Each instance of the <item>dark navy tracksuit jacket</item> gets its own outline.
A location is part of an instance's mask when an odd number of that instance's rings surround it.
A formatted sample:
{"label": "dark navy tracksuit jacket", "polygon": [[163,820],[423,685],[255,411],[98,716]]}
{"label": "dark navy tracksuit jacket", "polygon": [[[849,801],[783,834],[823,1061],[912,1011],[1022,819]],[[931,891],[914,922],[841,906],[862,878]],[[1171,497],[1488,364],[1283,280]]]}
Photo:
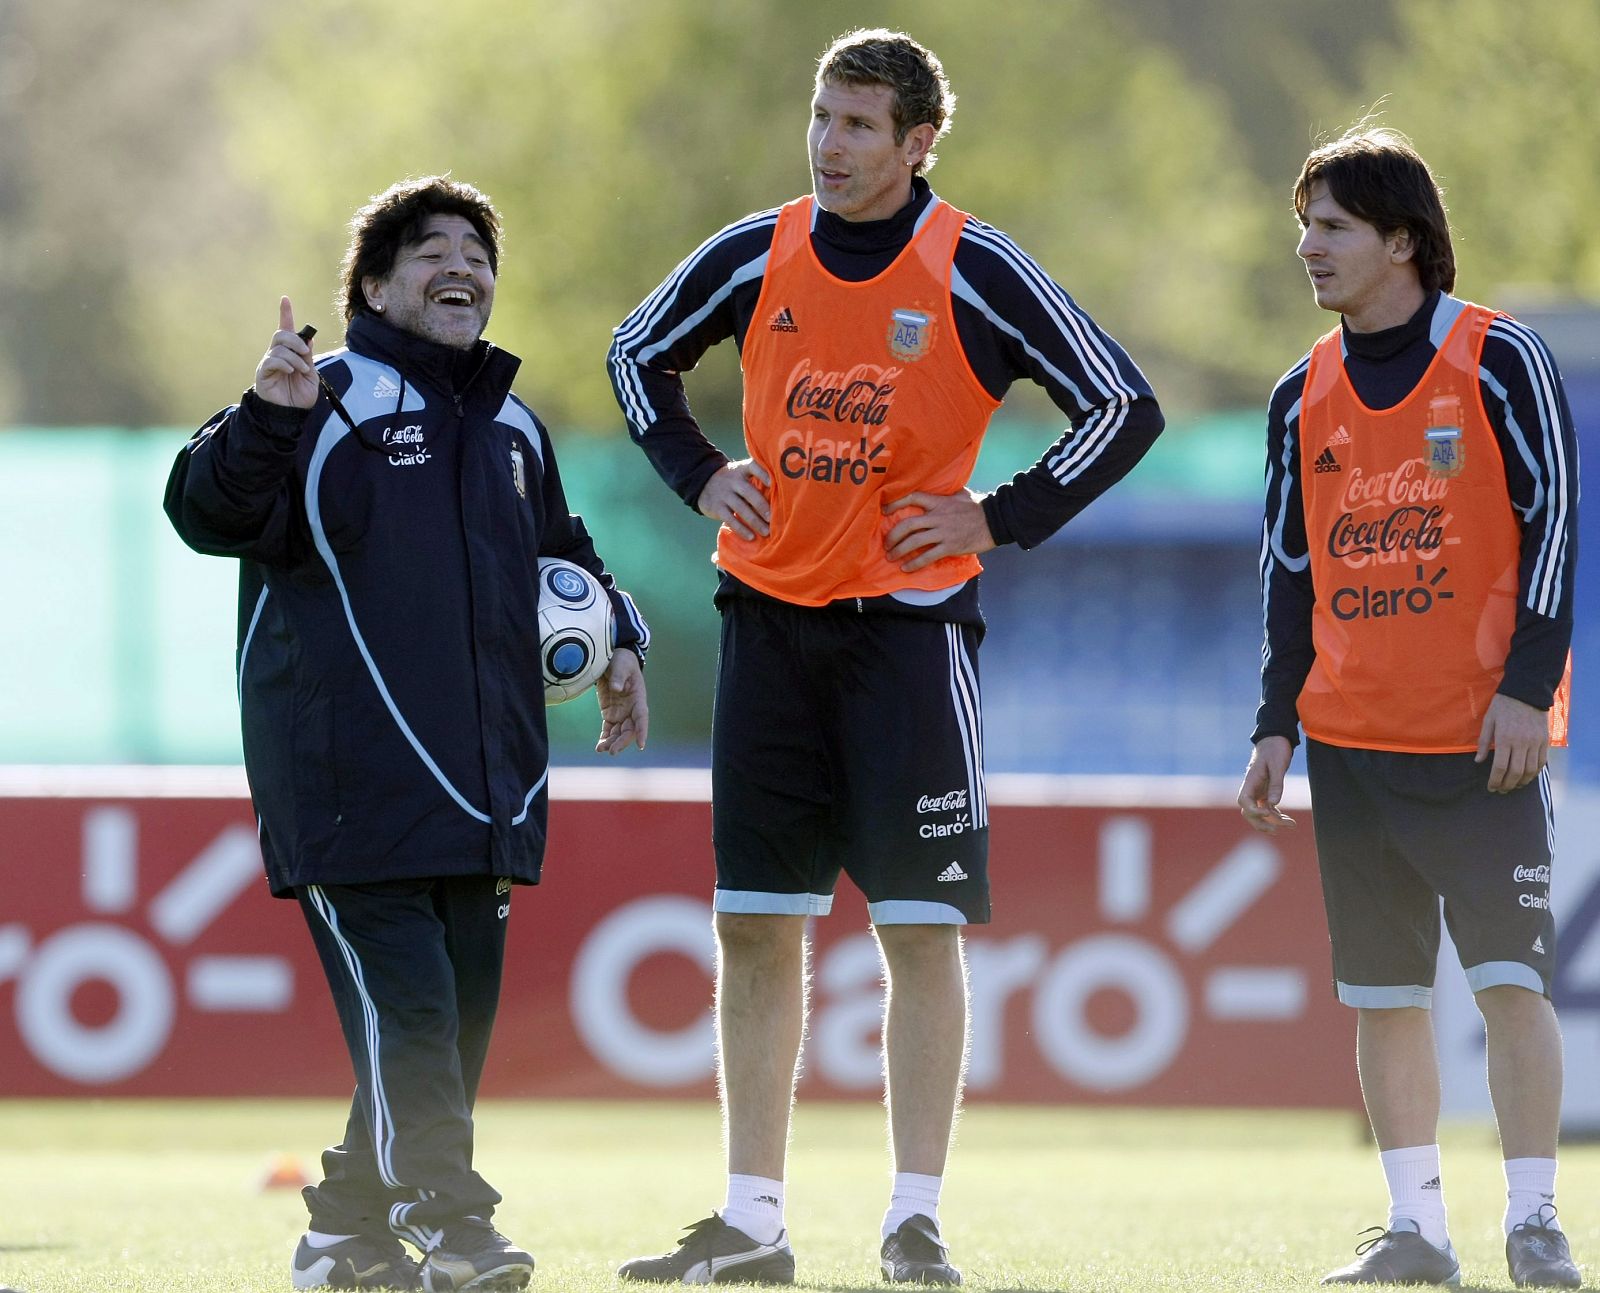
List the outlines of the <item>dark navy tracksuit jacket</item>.
{"label": "dark navy tracksuit jacket", "polygon": [[617,610],[618,645],[644,650],[649,633],[632,602],[606,573],[581,518],[570,515],[546,429],[509,388],[520,361],[484,342],[465,352],[430,343],[363,313],[350,326],[346,349],[319,358],[318,367],[356,424],[353,431],[323,396],[309,413],[269,405],[252,395],[213,418],[180,452],[168,484],[165,509],[181,537],[197,551],[241,558],[238,670],[245,756],[271,889],[280,896],[296,885],[491,873],[529,884],[539,878],[545,837],[548,751],[539,653],[536,563],[540,555],[564,557],[602,577]]}
{"label": "dark navy tracksuit jacket", "polygon": [[603,568],[581,519],[570,515],[547,431],[510,389],[519,361],[483,342],[467,352],[438,346],[363,314],[350,325],[346,348],[317,361],[349,421],[325,394],[309,412],[270,405],[250,393],[202,427],[179,454],[167,487],[166,512],[191,548],[240,559],[238,673],[245,757],[272,892],[300,899],[334,997],[358,1084],[343,1141],[323,1153],[323,1181],[304,1192],[313,1228],[331,1233],[394,1233],[428,1250],[463,1216],[489,1217],[501,1197],[472,1167],[472,1112],[498,1000],[510,882],[536,883],[544,856],[548,751],[539,649],[537,558],[563,556],[600,576],[617,609],[618,645],[644,653],[649,630]]}

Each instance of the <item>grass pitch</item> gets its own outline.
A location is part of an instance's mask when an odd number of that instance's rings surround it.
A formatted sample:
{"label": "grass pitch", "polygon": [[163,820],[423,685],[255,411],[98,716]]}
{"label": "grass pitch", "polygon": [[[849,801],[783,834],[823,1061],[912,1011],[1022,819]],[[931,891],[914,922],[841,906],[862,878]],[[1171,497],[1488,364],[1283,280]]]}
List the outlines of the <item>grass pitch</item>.
{"label": "grass pitch", "polygon": [[[976,1290],[1038,1291],[1306,1289],[1326,1270],[1349,1259],[1360,1228],[1383,1221],[1385,1195],[1375,1155],[1355,1114],[1095,1110],[977,1106],[963,1116],[941,1210],[954,1258]],[[11,1102],[0,1102],[0,1283],[33,1293],[178,1290],[279,1293],[289,1288],[288,1259],[305,1217],[296,1191],[260,1187],[276,1160],[288,1155],[315,1176],[318,1150],[342,1128],[344,1107],[327,1102]],[[720,1205],[723,1185],[718,1119],[712,1104],[484,1103],[478,1111],[478,1167],[507,1197],[495,1220],[538,1257],[534,1293],[616,1293],[615,1265],[626,1257],[670,1248],[680,1228]],[[788,1214],[802,1288],[863,1291],[880,1288],[875,1249],[888,1180],[882,1114],[876,1106],[812,1103],[799,1108],[790,1160]],[[1467,1288],[1508,1289],[1499,1225],[1504,1190],[1497,1146],[1485,1127],[1456,1127],[1444,1134],[1446,1194]],[[1560,1187],[1564,1218],[1579,1260],[1600,1261],[1600,1145],[1564,1149]]]}

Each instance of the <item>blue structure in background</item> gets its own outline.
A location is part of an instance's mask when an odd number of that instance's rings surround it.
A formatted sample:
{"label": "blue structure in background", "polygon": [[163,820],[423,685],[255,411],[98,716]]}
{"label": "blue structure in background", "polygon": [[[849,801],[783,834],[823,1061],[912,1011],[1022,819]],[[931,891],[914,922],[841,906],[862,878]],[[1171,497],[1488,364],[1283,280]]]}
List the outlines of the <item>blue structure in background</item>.
{"label": "blue structure in background", "polygon": [[983,605],[990,628],[982,653],[987,761],[993,771],[1230,775],[1242,768],[1257,701],[1261,630],[1255,535],[1261,520],[1250,504],[1197,502],[1132,495],[1128,499],[1104,498],[1050,542],[1031,552],[1004,549],[987,558]]}
{"label": "blue structure in background", "polygon": [[1521,320],[1539,332],[1553,351],[1563,378],[1579,440],[1581,469],[1590,473],[1589,488],[1579,513],[1576,619],[1572,649],[1572,746],[1566,757],[1570,781],[1600,787],[1600,595],[1595,592],[1600,573],[1600,487],[1600,452],[1594,452],[1600,432],[1600,307],[1533,305],[1521,309],[1514,303],[1507,307]]}
{"label": "blue structure in background", "polygon": [[[1600,786],[1600,610],[1594,590],[1600,570],[1600,486],[1589,490],[1587,505],[1579,508],[1578,605],[1573,644],[1572,726],[1575,740],[1568,759],[1571,779]],[[1600,453],[1587,453],[1600,429],[1600,355],[1591,366],[1566,377],[1566,385],[1580,437],[1580,451],[1596,471],[1600,471]]]}

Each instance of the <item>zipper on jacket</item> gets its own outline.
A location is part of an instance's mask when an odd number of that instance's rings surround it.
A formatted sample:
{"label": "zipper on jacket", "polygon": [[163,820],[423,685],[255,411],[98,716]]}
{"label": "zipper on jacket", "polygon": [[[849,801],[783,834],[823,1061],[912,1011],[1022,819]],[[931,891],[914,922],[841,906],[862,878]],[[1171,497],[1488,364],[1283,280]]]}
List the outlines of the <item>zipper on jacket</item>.
{"label": "zipper on jacket", "polygon": [[856,609],[859,614],[864,613],[864,610],[862,598],[858,596],[855,599]]}

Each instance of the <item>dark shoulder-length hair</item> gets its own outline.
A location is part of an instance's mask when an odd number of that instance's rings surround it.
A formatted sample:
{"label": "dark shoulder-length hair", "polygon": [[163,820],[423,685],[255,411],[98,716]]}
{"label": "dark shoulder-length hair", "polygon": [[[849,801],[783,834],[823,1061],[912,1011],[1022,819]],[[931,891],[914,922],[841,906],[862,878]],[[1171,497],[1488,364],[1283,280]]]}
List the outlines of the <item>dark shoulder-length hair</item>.
{"label": "dark shoulder-length hair", "polygon": [[1360,123],[1340,137],[1313,150],[1306,160],[1294,188],[1294,207],[1303,224],[1313,185],[1324,182],[1330,195],[1341,208],[1371,224],[1386,238],[1402,229],[1409,233],[1414,248],[1413,261],[1425,290],[1453,291],[1457,275],[1444,195],[1421,156],[1401,132]]}
{"label": "dark shoulder-length hair", "polygon": [[474,186],[442,174],[400,181],[376,196],[357,211],[350,221],[350,239],[340,268],[341,284],[339,305],[347,323],[368,307],[361,283],[368,277],[383,278],[391,271],[402,248],[420,240],[427,220],[436,215],[458,215],[469,221],[486,246],[491,269],[498,273],[500,217],[489,198]]}

